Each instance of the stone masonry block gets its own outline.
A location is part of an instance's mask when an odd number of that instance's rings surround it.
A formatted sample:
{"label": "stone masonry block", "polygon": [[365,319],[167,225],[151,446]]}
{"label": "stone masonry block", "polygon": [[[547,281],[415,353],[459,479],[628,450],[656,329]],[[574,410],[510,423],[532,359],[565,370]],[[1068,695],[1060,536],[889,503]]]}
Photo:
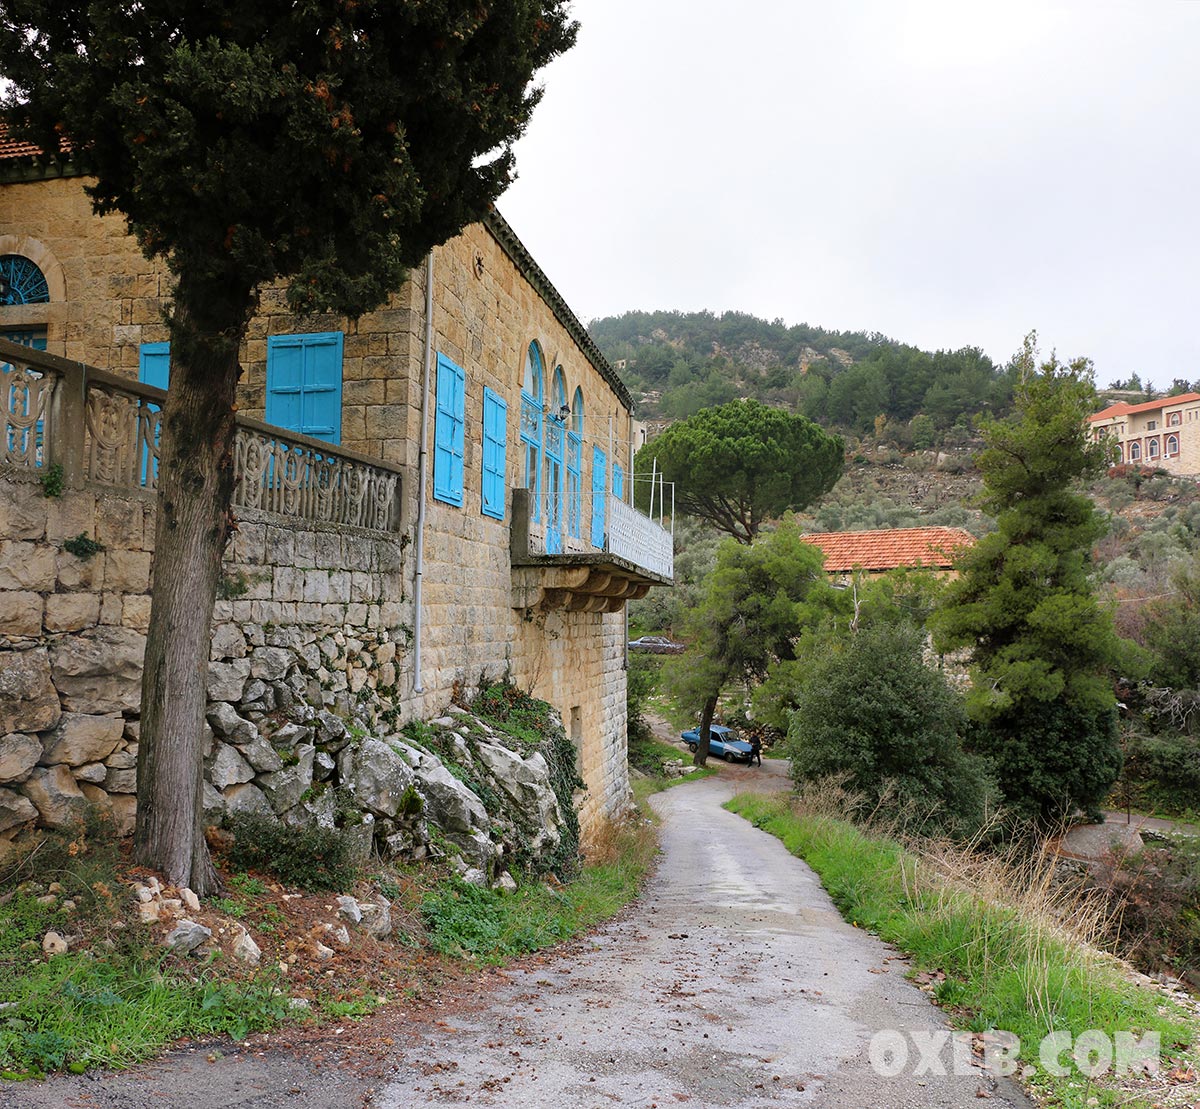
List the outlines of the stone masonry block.
{"label": "stone masonry block", "polygon": [[72,591],[77,590],[91,591],[102,589],[104,579],[104,559],[94,556],[85,560],[65,551],[58,551],[55,557],[56,564],[57,586],[60,590]]}
{"label": "stone masonry block", "polygon": [[146,546],[144,530],[144,516],[140,505],[101,496],[97,501],[95,521],[95,538],[111,550],[143,550]]}
{"label": "stone masonry block", "polygon": [[100,606],[100,596],[94,593],[55,593],[46,598],[44,618],[46,632],[71,632],[94,626],[99,622]]}
{"label": "stone masonry block", "polygon": [[55,550],[51,546],[25,541],[6,541],[0,541],[0,589],[49,592],[53,590],[57,571]]}
{"label": "stone masonry block", "polygon": [[39,540],[45,537],[48,511],[48,500],[43,496],[40,486],[32,482],[0,481],[0,534],[9,539],[28,540]]}
{"label": "stone masonry block", "polygon": [[147,552],[127,550],[109,550],[105,557],[105,586],[108,591],[127,593],[147,593],[150,587],[150,577],[151,555]]}
{"label": "stone masonry block", "polygon": [[19,591],[2,591],[0,595],[0,635],[31,637],[39,636],[42,630],[43,598],[39,593]]}
{"label": "stone masonry block", "polygon": [[61,497],[49,499],[47,511],[47,540],[58,542],[83,534],[93,537],[96,512],[96,496],[91,493],[68,489]]}

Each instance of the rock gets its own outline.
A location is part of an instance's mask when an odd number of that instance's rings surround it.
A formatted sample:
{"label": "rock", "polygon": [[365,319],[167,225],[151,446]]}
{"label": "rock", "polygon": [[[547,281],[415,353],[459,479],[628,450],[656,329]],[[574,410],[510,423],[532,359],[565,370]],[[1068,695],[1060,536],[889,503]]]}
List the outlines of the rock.
{"label": "rock", "polygon": [[164,940],[164,945],[176,953],[185,954],[190,953],[210,938],[212,934],[210,929],[185,918],[178,923],[167,935]]}
{"label": "rock", "polygon": [[308,998],[300,997],[292,997],[288,999],[288,1009],[295,1011],[309,1011],[311,1008],[311,1003]]}
{"label": "rock", "polygon": [[250,672],[252,677],[268,681],[275,681],[284,679],[292,662],[292,653],[286,649],[275,647],[256,647],[250,654]]}
{"label": "rock", "polygon": [[471,867],[487,872],[496,854],[496,846],[485,831],[472,830],[466,833],[446,832],[446,839],[460,849]]}
{"label": "rock", "polygon": [[211,656],[215,659],[234,659],[246,657],[246,639],[242,630],[238,625],[231,623],[223,623],[214,628],[211,640]]}
{"label": "rock", "polygon": [[70,949],[67,940],[59,933],[55,931],[48,931],[44,936],[42,940],[42,949],[45,954],[49,956],[64,954]]}
{"label": "rock", "polygon": [[361,807],[382,816],[395,817],[420,796],[415,787],[415,776],[411,767],[385,743],[372,739],[364,739],[350,759],[350,771],[347,783]]}
{"label": "rock", "polygon": [[190,912],[198,912],[200,908],[200,901],[197,895],[189,887],[185,887],[180,890],[180,898],[182,902]]}
{"label": "rock", "polygon": [[145,924],[156,923],[159,921],[160,913],[159,903],[151,901],[151,902],[138,903],[137,908],[140,921]]}
{"label": "rock", "polygon": [[337,749],[351,738],[345,721],[335,714],[325,709],[317,713],[316,722],[319,741],[324,745]]}
{"label": "rock", "polygon": [[344,895],[336,897],[336,902],[338,906],[338,916],[358,925],[362,918],[362,913],[358,902],[353,896]]}
{"label": "rock", "polygon": [[35,902],[40,906],[44,908],[51,908],[57,905],[58,898],[54,893],[49,893],[35,898]]}
{"label": "rock", "polygon": [[349,945],[350,941],[350,935],[348,930],[345,925],[340,925],[331,932],[336,942],[343,946]]}
{"label": "rock", "polygon": [[0,651],[0,733],[33,733],[53,727],[59,720],[61,709],[58,693],[54,687],[48,653],[44,647],[21,651]]}
{"label": "rock", "polygon": [[116,794],[136,794],[136,769],[110,769],[105,772],[104,787],[108,792]]}
{"label": "rock", "polygon": [[54,680],[64,708],[73,712],[92,714],[113,713],[138,709],[140,704],[142,668],[146,636],[132,629],[116,626],[98,626],[76,634],[59,637],[50,649],[50,660]]}
{"label": "rock", "polygon": [[333,830],[336,825],[337,804],[333,789],[324,789],[318,792],[307,791],[295,807],[283,814],[284,823],[294,827],[319,827]]}
{"label": "rock", "polygon": [[103,762],[95,762],[72,768],[72,772],[77,782],[82,783],[98,784],[103,783],[108,769]]}
{"label": "rock", "polygon": [[495,883],[493,888],[508,893],[516,892],[518,888],[516,881],[510,873],[507,871],[500,875]]}
{"label": "rock", "polygon": [[44,753],[41,762],[46,765],[63,763],[74,766],[105,760],[114,751],[123,738],[124,723],[120,714],[90,715],[73,712],[64,712],[54,730],[43,741]]}
{"label": "rock", "polygon": [[488,884],[487,877],[483,870],[476,868],[469,868],[462,876],[462,880],[467,883],[479,887],[486,887]]}
{"label": "rock", "polygon": [[206,715],[206,719],[216,735],[232,743],[247,743],[257,736],[257,727],[239,715],[232,705],[225,702],[214,702],[209,705]]}
{"label": "rock", "polygon": [[255,734],[249,742],[238,743],[238,748],[249,763],[257,771],[263,773],[269,773],[283,769],[284,763],[277,750],[259,734],[255,727]]}
{"label": "rock", "polygon": [[332,959],[335,954],[334,949],[326,946],[318,941],[314,941],[314,952],[318,960],[323,962]]}
{"label": "rock", "polygon": [[390,913],[390,904],[380,896],[376,901],[360,903],[359,907],[361,915],[361,927],[375,937],[382,940],[392,932],[392,923]]}
{"label": "rock", "polygon": [[122,750],[118,750],[104,760],[104,764],[111,769],[135,769],[137,765],[138,749],[138,743],[133,743]]}
{"label": "rock", "polygon": [[425,818],[445,831],[466,833],[475,828],[486,828],[489,824],[489,815],[479,797],[467,786],[451,774],[440,762],[430,756],[415,771],[417,786],[426,803]]}
{"label": "rock", "polygon": [[256,785],[247,782],[230,786],[222,794],[225,810],[229,815],[246,814],[273,818],[275,813],[263,793]]}
{"label": "rock", "polygon": [[137,800],[135,794],[110,794],[111,812],[113,817],[115,834],[119,837],[125,837],[133,834],[136,823]]}
{"label": "rock", "polygon": [[477,748],[479,756],[501,789],[514,803],[511,815],[533,835],[533,850],[538,852],[559,842],[561,837],[558,830],[563,824],[562,813],[549,782],[549,767],[539,752],[526,759],[496,744],[480,743]]}
{"label": "rock", "polygon": [[[0,738],[0,783],[18,782],[25,779],[41,757],[43,748],[40,740],[35,736],[22,733],[10,733]],[[4,711],[1,707],[0,714]]]}
{"label": "rock", "polygon": [[250,663],[248,659],[236,659],[229,662],[210,662],[208,666],[207,695],[210,702],[240,702],[246,681],[250,676]]}
{"label": "rock", "polygon": [[225,802],[223,797],[206,779],[202,784],[202,811],[204,822],[208,824],[219,824],[225,815]]}
{"label": "rock", "polygon": [[296,747],[301,744],[310,742],[313,736],[313,729],[294,722],[278,728],[272,736],[271,740],[275,747],[287,749]]}
{"label": "rock", "polygon": [[296,748],[297,762],[277,772],[261,775],[257,781],[276,813],[282,813],[296,806],[302,796],[312,786],[315,749],[311,744],[303,744]]}
{"label": "rock", "polygon": [[19,791],[33,803],[37,810],[40,825],[51,828],[72,828],[84,820],[88,807],[88,803],[67,766],[62,764],[52,767],[37,767],[19,787]]}
{"label": "rock", "polygon": [[314,759],[313,776],[315,781],[326,781],[332,776],[336,766],[336,761],[332,755],[324,751],[318,751]]}
{"label": "rock", "polygon": [[265,712],[275,707],[275,696],[273,687],[267,683],[257,678],[252,678],[246,683],[240,703],[244,707],[251,705],[259,706]]}
{"label": "rock", "polygon": [[155,891],[148,886],[140,885],[134,889],[135,897],[138,903],[148,903],[155,899]]}
{"label": "rock", "polygon": [[258,965],[261,957],[261,949],[251,937],[248,932],[243,929],[238,936],[234,943],[232,953],[235,958],[251,965]]}
{"label": "rock", "polygon": [[252,781],[256,775],[254,769],[235,747],[220,742],[209,766],[208,777],[214,787],[219,790],[225,790],[234,785]]}

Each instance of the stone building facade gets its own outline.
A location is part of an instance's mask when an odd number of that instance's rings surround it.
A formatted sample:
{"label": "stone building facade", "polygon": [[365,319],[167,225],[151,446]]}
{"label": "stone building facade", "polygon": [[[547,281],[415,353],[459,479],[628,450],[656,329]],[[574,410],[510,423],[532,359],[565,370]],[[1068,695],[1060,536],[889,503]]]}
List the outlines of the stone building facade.
{"label": "stone building facade", "polygon": [[[580,806],[585,828],[622,809],[629,795],[625,750],[625,601],[671,579],[671,538],[629,506],[633,407],[627,390],[507,224],[496,214],[437,249],[386,306],[357,320],[289,315],[282,289],[265,289],[242,351],[244,375],[239,405],[247,442],[239,490],[242,525],[228,560],[244,591],[218,603],[213,660],[233,683],[276,628],[298,628],[313,671],[327,672],[314,691],[334,711],[366,698],[393,724],[437,715],[481,683],[506,677],[557,708],[574,743],[587,789]],[[170,360],[163,314],[169,281],[165,268],[142,257],[119,217],[93,215],[79,176],[47,176],[27,150],[0,145],[0,273],[40,273],[39,295],[0,302],[0,336],[115,375],[91,372],[87,405],[125,405],[142,436],[123,486],[93,468],[70,473],[62,502],[43,504],[37,479],[54,456],[46,415],[46,456],[0,457],[0,563],[0,650],[57,650],[62,636],[94,637],[105,627],[144,634],[152,567],[154,401]],[[271,480],[296,458],[313,470],[343,467],[394,497],[369,527],[316,518],[297,529]],[[62,544],[79,535],[104,543],[105,551],[83,565]],[[336,368],[336,382],[307,380],[309,354]],[[51,358],[32,375],[76,372]],[[280,420],[293,401],[303,409],[299,425]],[[133,726],[136,707],[126,697],[117,711]],[[66,387],[46,404],[65,403]]]}
{"label": "stone building facade", "polygon": [[1124,464],[1162,469],[1180,476],[1200,476],[1200,393],[1185,393],[1135,405],[1120,401],[1087,418],[1093,441],[1107,439],[1116,443],[1120,452],[1118,461]]}

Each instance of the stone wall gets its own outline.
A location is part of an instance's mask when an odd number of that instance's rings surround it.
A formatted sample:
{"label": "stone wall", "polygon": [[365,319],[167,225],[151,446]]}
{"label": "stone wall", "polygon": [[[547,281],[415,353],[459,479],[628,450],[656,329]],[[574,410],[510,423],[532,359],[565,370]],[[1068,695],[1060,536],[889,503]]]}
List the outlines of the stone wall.
{"label": "stone wall", "polygon": [[[235,681],[257,652],[284,646],[299,658],[297,673],[322,683],[322,703],[340,711],[385,688],[395,719],[430,718],[485,681],[505,676],[555,707],[576,744],[588,790],[582,807],[585,824],[622,809],[629,795],[624,758],[624,615],[557,611],[530,619],[513,607],[508,518],[497,521],[480,513],[483,388],[493,389],[508,401],[507,486],[523,485],[523,453],[517,432],[526,349],[537,340],[545,356],[547,399],[555,366],[562,365],[570,400],[579,386],[585,406],[582,488],[590,489],[593,446],[629,470],[630,413],[552,297],[531,281],[529,264],[484,225],[474,225],[434,252],[433,347],[462,366],[467,378],[463,506],[444,505],[427,486],[421,674],[415,672],[413,653],[379,662],[417,621],[411,609],[412,563],[377,571],[366,548],[342,551],[340,563],[303,565],[300,560],[331,555],[333,537],[297,532],[295,557],[270,545],[287,543],[292,529],[248,520],[230,556],[246,576],[246,592],[217,606],[216,651],[246,651],[214,662]],[[54,276],[50,304],[0,309],[0,328],[46,325],[48,351],[136,377],[138,344],[168,338],[161,317],[170,283],[161,265],[144,260],[117,217],[95,217],[78,178],[0,185],[0,245],[23,243]],[[342,446],[406,467],[402,484],[404,540],[415,539],[425,295],[423,268],[383,308],[354,322],[335,317],[298,318],[288,313],[282,289],[265,289],[242,351],[241,413],[261,417],[264,411],[267,338],[274,334],[339,330],[344,334]],[[137,501],[138,541],[103,539],[122,514],[117,499],[95,507],[95,528],[88,525],[86,503],[69,523],[46,523],[37,559],[62,559],[61,540],[86,532],[108,547],[88,572],[94,584],[78,589],[43,574],[37,587],[5,587],[1,625],[50,636],[83,630],[58,626],[64,621],[145,632],[153,507]],[[314,654],[326,640],[337,652],[320,664]],[[10,533],[0,519],[0,540],[30,543]],[[57,521],[67,508],[49,506],[46,519]],[[343,630],[331,622],[342,608],[349,622]],[[125,589],[119,574],[135,578]]]}

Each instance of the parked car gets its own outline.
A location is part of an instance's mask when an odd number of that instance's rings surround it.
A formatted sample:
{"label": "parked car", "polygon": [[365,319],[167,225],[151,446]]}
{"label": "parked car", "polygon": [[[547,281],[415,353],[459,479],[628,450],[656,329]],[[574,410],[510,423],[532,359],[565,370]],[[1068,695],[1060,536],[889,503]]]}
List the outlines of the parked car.
{"label": "parked car", "polygon": [[643,636],[627,642],[628,649],[645,651],[650,653],[663,654],[667,653],[674,654],[683,652],[684,645],[673,641],[668,638],[660,636]]}
{"label": "parked car", "polygon": [[[710,726],[709,756],[723,758],[726,762],[750,761],[753,749],[750,743],[737,739],[733,730],[724,725],[714,724]],[[694,753],[698,748],[700,741],[699,728],[684,731],[681,736],[690,751]]]}

